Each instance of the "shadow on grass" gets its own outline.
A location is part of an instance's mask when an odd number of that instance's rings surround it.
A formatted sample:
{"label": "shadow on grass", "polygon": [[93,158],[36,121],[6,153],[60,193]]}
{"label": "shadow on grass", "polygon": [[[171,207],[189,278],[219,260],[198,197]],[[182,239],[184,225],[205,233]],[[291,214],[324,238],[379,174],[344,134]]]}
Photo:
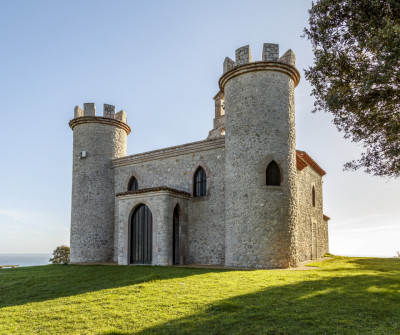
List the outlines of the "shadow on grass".
{"label": "shadow on grass", "polygon": [[81,294],[89,292],[132,285],[157,280],[162,280],[203,274],[211,272],[221,272],[230,270],[218,269],[196,268],[166,267],[146,266],[130,266],[90,265],[47,265],[41,266],[0,270],[0,308],[53,299]]}
{"label": "shadow on grass", "polygon": [[[334,277],[305,281],[294,284],[268,288],[255,293],[229,298],[207,306],[198,313],[185,317],[166,322],[144,330],[138,334],[386,334],[400,334],[400,282],[398,276],[386,277],[371,275],[356,275],[354,276]],[[127,335],[133,332],[116,330],[102,333],[104,335]]]}

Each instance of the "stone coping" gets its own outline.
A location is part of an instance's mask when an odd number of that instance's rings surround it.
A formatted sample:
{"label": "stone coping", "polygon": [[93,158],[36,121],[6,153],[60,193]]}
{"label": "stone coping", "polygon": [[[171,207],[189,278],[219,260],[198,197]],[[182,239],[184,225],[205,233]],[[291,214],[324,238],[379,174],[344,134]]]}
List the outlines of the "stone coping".
{"label": "stone coping", "polygon": [[220,89],[224,94],[224,89],[227,82],[231,79],[237,76],[241,75],[245,73],[263,71],[277,71],[286,74],[293,79],[295,87],[297,86],[300,81],[300,74],[298,70],[294,66],[280,62],[276,61],[271,61],[267,62],[263,61],[257,61],[259,62],[254,62],[236,66],[231,69],[223,74],[219,80],[219,85]]}
{"label": "stone coping", "polygon": [[225,147],[225,138],[224,137],[216,139],[200,141],[161,149],[151,151],[142,153],[119,158],[112,160],[114,167],[122,166],[149,161],[182,155],[195,153],[195,152],[211,150]]}
{"label": "stone coping", "polygon": [[76,125],[87,123],[96,123],[112,125],[120,128],[126,131],[127,135],[131,132],[131,128],[125,123],[121,121],[107,117],[95,116],[81,116],[83,117],[78,117],[73,119],[69,122],[69,126],[71,127],[72,131]]}
{"label": "stone coping", "polygon": [[117,198],[118,197],[127,195],[131,195],[147,193],[154,192],[165,191],[176,194],[183,195],[190,197],[190,193],[189,193],[185,191],[165,186],[159,186],[157,187],[145,188],[132,191],[127,191],[115,194]]}

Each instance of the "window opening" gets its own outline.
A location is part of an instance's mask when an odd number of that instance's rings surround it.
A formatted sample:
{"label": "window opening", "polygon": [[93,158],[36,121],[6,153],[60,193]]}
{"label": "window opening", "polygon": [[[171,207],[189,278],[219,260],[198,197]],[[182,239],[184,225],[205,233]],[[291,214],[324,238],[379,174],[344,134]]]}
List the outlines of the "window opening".
{"label": "window opening", "polygon": [[280,186],[281,182],[281,175],[280,170],[278,164],[274,161],[272,161],[268,166],[266,170],[266,185],[275,186]]}

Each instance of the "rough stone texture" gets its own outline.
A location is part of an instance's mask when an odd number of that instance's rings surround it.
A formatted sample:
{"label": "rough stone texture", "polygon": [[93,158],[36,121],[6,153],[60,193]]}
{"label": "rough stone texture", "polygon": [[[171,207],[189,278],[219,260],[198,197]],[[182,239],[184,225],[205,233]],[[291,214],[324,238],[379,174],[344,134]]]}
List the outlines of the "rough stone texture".
{"label": "rough stone texture", "polygon": [[119,111],[119,112],[115,114],[115,119],[122,122],[127,123],[127,118],[126,114],[124,110],[123,110]]}
{"label": "rough stone texture", "polygon": [[114,118],[115,112],[115,106],[107,104],[104,104],[103,109],[103,116],[105,117]]}
{"label": "rough stone texture", "polygon": [[252,62],[252,58],[250,49],[249,45],[247,45],[237,49],[235,52],[236,61],[236,65],[240,65],[250,63],[248,62]]}
{"label": "rough stone texture", "polygon": [[84,103],[84,116],[96,116],[96,107],[94,103]]}
{"label": "rough stone texture", "polygon": [[290,48],[284,55],[279,58],[279,62],[282,62],[290,65],[295,66],[295,55],[294,53]]}
{"label": "rough stone texture", "polygon": [[213,128],[209,133],[207,140],[219,138],[223,137],[225,134],[225,119],[224,100],[224,96],[222,92],[221,91],[214,97],[215,105],[215,117],[213,121]]}
{"label": "rough stone texture", "polygon": [[226,57],[223,64],[223,73],[224,73],[228,71],[235,66],[236,66],[236,64],[233,60],[228,57]]}
{"label": "rough stone texture", "polygon": [[[72,193],[71,234],[71,263],[107,262],[113,260],[114,232],[114,180],[111,159],[126,156],[126,144],[127,136],[126,131],[116,126],[91,122],[93,123],[82,123],[75,126],[73,130],[73,170]],[[93,115],[95,108],[94,104],[85,104],[85,114]],[[80,158],[81,151],[86,151],[88,157]]]}
{"label": "rough stone texture", "polygon": [[[297,212],[296,203],[296,176],[295,127],[294,102],[294,81],[287,75],[276,71],[259,71],[255,72],[246,72],[229,80],[225,87],[226,139],[226,245],[225,265],[244,267],[285,267],[296,264],[296,257],[294,253],[294,230]],[[280,167],[283,177],[282,186],[265,186],[265,172],[268,165],[274,159]]]}
{"label": "rough stone texture", "polygon": [[84,116],[84,111],[78,106],[76,106],[74,110],[74,118],[76,118]]}
{"label": "rough stone texture", "polygon": [[[322,188],[322,177],[314,170],[309,166],[298,172],[298,196],[299,212],[297,232],[297,249],[299,261],[302,261],[310,259],[315,259],[322,256],[326,252],[328,252],[328,247],[325,241],[323,217]],[[315,187],[316,197],[315,208],[312,204],[312,187]]]}
{"label": "rough stone texture", "polygon": [[[264,44],[263,61],[250,64],[251,56],[249,45],[236,50],[236,63],[228,58],[224,60],[224,73],[219,82],[221,90],[215,97],[215,119],[207,140],[143,153],[126,157],[126,137],[130,130],[126,123],[126,113],[122,111],[116,113],[113,105],[104,105],[104,117],[96,117],[96,107],[92,103],[84,104],[84,111],[76,106],[71,124],[74,134],[71,239],[71,262],[107,262],[113,260],[121,264],[129,264],[131,215],[139,204],[147,204],[153,215],[152,265],[172,265],[173,211],[179,205],[180,264],[210,264],[260,268],[293,266],[302,261],[319,257],[328,251],[328,219],[323,217],[322,176],[326,173],[304,152],[295,153],[294,88],[301,76],[294,67],[295,55],[290,49],[278,61],[279,47],[275,44]],[[207,174],[207,196],[193,198],[193,176],[200,165]],[[281,186],[266,186],[266,168],[273,159],[281,169],[282,179]],[[133,175],[137,178],[139,191],[127,192],[129,180]],[[316,191],[316,206],[312,205],[312,185]],[[79,158],[82,151],[87,151],[87,158]]]}
{"label": "rough stone texture", "polygon": [[[191,197],[187,204],[188,228],[188,248],[185,256],[187,264],[224,264],[224,241],[225,237],[224,182],[224,138],[218,140],[198,142],[194,143],[127,157],[122,159],[114,160],[115,182],[115,193],[126,191],[130,177],[135,176],[138,181],[138,188],[148,188],[160,186],[166,186],[185,191],[193,195],[193,177],[197,168],[201,166],[205,169],[207,176],[207,197]],[[115,249],[119,262],[127,257],[120,254],[128,252],[124,247],[126,241],[121,239],[120,225],[116,230],[116,235],[120,239],[116,243]],[[168,215],[163,216],[168,224],[172,227],[172,217],[173,209],[170,205]],[[122,212],[119,208],[116,223],[126,220],[126,210]],[[148,199],[138,194],[135,199],[139,202]],[[172,238],[164,242],[172,245]]]}
{"label": "rough stone texture", "polygon": [[268,43],[264,43],[263,46],[262,61],[278,61],[279,55],[279,45],[277,44]]}
{"label": "rough stone texture", "polygon": [[179,208],[179,220],[180,232],[179,236],[180,254],[180,264],[186,264],[187,245],[188,211],[187,204],[188,196],[173,194],[172,192],[160,190],[162,191],[152,191],[145,193],[123,195],[118,197],[117,205],[118,211],[118,220],[117,224],[118,240],[118,264],[125,265],[130,264],[130,254],[129,250],[131,217],[137,206],[141,204],[147,205],[152,213],[153,223],[152,233],[153,237],[152,244],[152,265],[173,265],[173,251],[172,247],[173,231],[173,213],[176,206]]}

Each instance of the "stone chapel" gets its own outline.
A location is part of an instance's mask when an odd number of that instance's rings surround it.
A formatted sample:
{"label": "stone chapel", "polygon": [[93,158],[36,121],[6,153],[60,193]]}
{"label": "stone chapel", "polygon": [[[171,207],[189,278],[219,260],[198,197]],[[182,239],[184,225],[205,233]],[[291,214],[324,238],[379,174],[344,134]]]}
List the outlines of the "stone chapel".
{"label": "stone chapel", "polygon": [[296,150],[294,91],[300,80],[300,74],[295,65],[295,55],[290,49],[279,58],[279,45],[265,43],[263,47],[262,60],[253,62],[249,46],[237,48],[235,61],[227,57],[223,64],[223,73],[219,80],[219,91],[215,97],[215,116],[212,129],[205,140],[127,156],[127,137],[131,131],[124,110],[116,113],[113,105],[104,105],[103,116],[97,116],[94,103],[85,103],[83,109],[75,106],[74,117],[69,123],[73,133],[73,165],[71,239],[71,263],[96,263],[113,262],[123,265],[138,264],[161,265],[198,264],[253,268],[281,268],[296,266],[299,262],[323,256],[328,250],[328,218],[323,212],[323,178],[325,171],[304,151]]}

